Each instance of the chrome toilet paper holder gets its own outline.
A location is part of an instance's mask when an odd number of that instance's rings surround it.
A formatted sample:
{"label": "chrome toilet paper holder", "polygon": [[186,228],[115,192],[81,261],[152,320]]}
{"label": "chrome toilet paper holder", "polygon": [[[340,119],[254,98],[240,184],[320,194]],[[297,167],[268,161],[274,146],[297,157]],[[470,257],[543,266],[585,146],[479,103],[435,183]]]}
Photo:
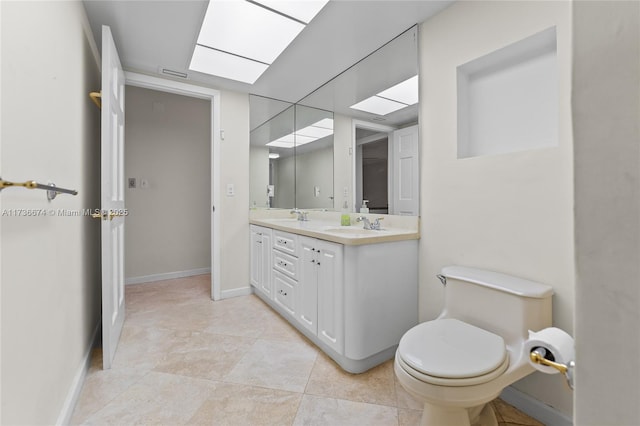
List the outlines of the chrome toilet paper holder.
{"label": "chrome toilet paper holder", "polygon": [[553,355],[543,347],[536,347],[530,353],[530,360],[535,363],[554,368],[564,375],[568,385],[573,391],[574,387],[574,376],[575,362],[572,360],[566,364],[558,363],[551,359],[546,358]]}

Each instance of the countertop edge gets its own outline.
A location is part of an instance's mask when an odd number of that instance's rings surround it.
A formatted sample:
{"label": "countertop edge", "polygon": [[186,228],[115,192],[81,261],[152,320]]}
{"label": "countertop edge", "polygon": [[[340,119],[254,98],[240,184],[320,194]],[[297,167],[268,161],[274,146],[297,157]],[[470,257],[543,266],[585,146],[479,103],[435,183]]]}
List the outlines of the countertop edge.
{"label": "countertop edge", "polygon": [[373,244],[411,240],[416,240],[420,239],[420,235],[419,231],[413,232],[409,230],[405,233],[396,233],[398,234],[388,233],[383,235],[367,237],[343,237],[333,234],[316,230],[296,228],[264,221],[257,219],[250,219],[249,223],[254,225],[277,230],[324,240],[350,246]]}

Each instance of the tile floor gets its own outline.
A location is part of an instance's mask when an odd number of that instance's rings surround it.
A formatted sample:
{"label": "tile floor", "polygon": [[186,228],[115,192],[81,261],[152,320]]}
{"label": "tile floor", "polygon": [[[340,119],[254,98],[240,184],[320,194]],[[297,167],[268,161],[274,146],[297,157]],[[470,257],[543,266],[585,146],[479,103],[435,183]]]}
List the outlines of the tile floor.
{"label": "tile floor", "polygon": [[[72,424],[104,425],[154,424],[277,425],[418,425],[422,406],[403,390],[394,377],[392,360],[362,374],[354,375],[346,373],[256,296],[245,296],[214,302],[210,301],[210,275],[201,276],[130,286],[126,289],[127,316],[112,370],[101,370],[102,357],[101,348],[94,350],[90,369],[71,420]],[[501,425],[543,425],[500,400],[492,402]]]}

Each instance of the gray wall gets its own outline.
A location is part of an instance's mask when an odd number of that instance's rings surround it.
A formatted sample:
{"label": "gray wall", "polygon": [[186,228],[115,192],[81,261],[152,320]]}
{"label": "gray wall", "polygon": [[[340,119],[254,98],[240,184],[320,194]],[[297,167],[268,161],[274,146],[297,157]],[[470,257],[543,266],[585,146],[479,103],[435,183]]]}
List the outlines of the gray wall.
{"label": "gray wall", "polygon": [[291,155],[292,156],[278,158],[269,162],[272,169],[273,182],[275,189],[271,207],[278,208],[282,208],[286,209],[295,207],[295,156]]}
{"label": "gray wall", "polygon": [[575,143],[575,187],[577,283],[576,288],[576,360],[575,425],[636,425],[640,420],[640,286],[640,2],[606,2],[575,2],[573,10],[574,29],[573,78],[573,119]]}
{"label": "gray wall", "polygon": [[[334,208],[333,201],[328,197],[333,197],[333,147],[328,147],[301,154],[296,155],[296,207],[303,209],[325,208],[330,209]],[[314,193],[314,186],[318,186],[320,190],[319,196],[316,197]]]}
{"label": "gray wall", "polygon": [[[127,86],[125,112],[126,116],[125,139],[125,178],[137,178],[137,188],[126,190],[126,205],[129,211],[125,227],[125,278],[133,278],[158,274],[207,268],[211,266],[210,192],[211,188],[210,126],[210,101],[131,86]],[[149,188],[141,188],[141,178],[148,180]]]}
{"label": "gray wall", "polygon": [[[88,93],[99,89],[101,83],[96,51],[82,3],[78,2],[4,2],[0,3],[1,59],[1,175],[4,179],[21,181],[33,179],[79,190],[78,196],[61,195],[49,203],[43,190],[3,189],[0,200],[2,210],[19,209],[72,210],[100,208],[100,110],[89,100]],[[0,220],[1,260],[1,340],[2,403],[0,424],[54,424],[62,421],[72,407],[65,406],[65,400],[74,388],[74,378],[82,369],[100,319],[100,222],[88,217],[54,215],[30,217],[2,216]]]}

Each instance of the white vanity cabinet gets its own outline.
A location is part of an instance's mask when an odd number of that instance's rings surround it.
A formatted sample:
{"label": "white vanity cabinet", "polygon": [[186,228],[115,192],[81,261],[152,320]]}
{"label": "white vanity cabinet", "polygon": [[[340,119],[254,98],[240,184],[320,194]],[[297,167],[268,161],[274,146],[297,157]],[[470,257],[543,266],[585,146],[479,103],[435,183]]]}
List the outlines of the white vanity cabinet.
{"label": "white vanity cabinet", "polygon": [[[252,224],[252,284],[257,289],[256,294],[287,320],[348,372],[361,373],[393,357],[400,339],[405,332],[418,323],[418,240],[414,238],[396,241],[386,240],[356,244],[339,242],[308,235],[309,224],[300,224],[298,229],[288,233],[275,227],[269,235],[272,240],[272,250],[255,234]],[[270,251],[271,293],[265,290],[266,285],[254,285],[254,270],[263,270]],[[323,236],[319,230],[316,235]]]}
{"label": "white vanity cabinet", "polygon": [[344,339],[342,330],[343,258],[343,245],[308,237],[300,237],[300,250],[301,254],[300,263],[301,278],[299,284],[297,293],[298,309],[296,317],[302,326],[314,334],[322,341],[336,351],[342,352],[344,345]]}
{"label": "white vanity cabinet", "polygon": [[250,226],[251,242],[250,254],[251,256],[251,266],[250,277],[251,285],[267,297],[271,298],[272,291],[271,274],[271,244],[272,230],[269,228],[252,225]]}

